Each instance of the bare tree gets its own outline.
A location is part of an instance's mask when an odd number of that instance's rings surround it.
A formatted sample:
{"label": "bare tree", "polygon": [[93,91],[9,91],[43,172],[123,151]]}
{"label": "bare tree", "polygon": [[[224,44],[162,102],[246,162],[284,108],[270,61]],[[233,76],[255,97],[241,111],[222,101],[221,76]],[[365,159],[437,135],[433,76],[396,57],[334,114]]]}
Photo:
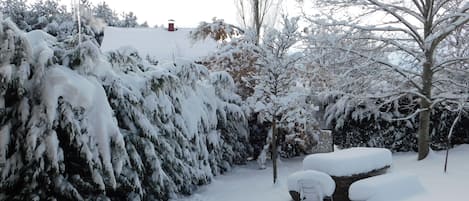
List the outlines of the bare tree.
{"label": "bare tree", "polygon": [[241,22],[245,29],[247,28],[251,28],[254,30],[256,37],[256,44],[258,44],[260,40],[261,32],[264,26],[272,26],[272,23],[275,23],[276,17],[281,4],[282,0],[235,0],[235,2],[237,9]]}
{"label": "bare tree", "polygon": [[[395,63],[386,58],[374,57],[366,52],[341,46],[334,47],[367,59],[374,64],[378,64],[390,69],[407,81],[411,88],[410,90],[402,90],[401,93],[410,93],[419,97],[419,109],[415,115],[419,114],[418,137],[418,160],[424,159],[428,155],[429,149],[430,118],[432,109],[436,104],[446,101],[453,101],[461,98],[461,89],[468,86],[464,81],[468,77],[458,80],[448,79],[448,75],[457,71],[467,76],[469,55],[459,55],[450,53],[460,51],[461,46],[467,48],[467,44],[457,44],[457,47],[452,48],[445,44],[452,39],[451,35],[469,23],[469,2],[461,0],[337,0],[318,0],[316,5],[331,12],[323,14],[328,18],[318,19],[321,17],[307,17],[311,22],[327,26],[340,27],[349,32],[366,32],[370,34],[363,36],[352,35],[351,40],[360,41],[367,41],[371,43],[378,44],[395,52],[398,57],[406,62],[405,67]],[[437,86],[451,86],[452,95]],[[348,12],[349,16],[345,16],[338,20],[337,13]]]}

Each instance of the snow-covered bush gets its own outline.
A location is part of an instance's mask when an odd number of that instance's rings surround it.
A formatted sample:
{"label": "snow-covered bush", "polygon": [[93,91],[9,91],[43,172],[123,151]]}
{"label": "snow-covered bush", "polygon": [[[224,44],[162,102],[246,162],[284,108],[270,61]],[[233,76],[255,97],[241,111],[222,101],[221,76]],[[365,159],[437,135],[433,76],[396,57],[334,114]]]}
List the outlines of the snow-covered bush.
{"label": "snow-covered bush", "polygon": [[[417,115],[418,106],[417,97],[411,96],[404,96],[398,99],[391,101],[383,99],[369,99],[340,94],[329,93],[322,95],[322,100],[325,105],[325,116],[326,122],[332,129],[335,144],[342,148],[361,146],[374,147],[384,147],[394,151],[412,151],[417,149],[417,139],[416,137],[418,121]],[[450,129],[457,115],[457,113],[446,110],[443,102],[434,106],[431,122],[431,147],[436,150],[440,150],[446,148],[447,138]],[[452,140],[452,144],[461,144],[469,142],[469,132],[463,128],[469,120],[468,110],[462,113],[461,119],[456,124]]]}
{"label": "snow-covered bush", "polygon": [[237,27],[233,25],[224,22],[224,20],[222,19],[213,18],[211,23],[204,22],[200,22],[199,25],[191,35],[192,40],[204,40],[208,37],[209,37],[217,41],[223,41],[237,36],[244,32],[244,31]]}
{"label": "snow-covered bush", "polygon": [[[121,128],[125,130],[124,135],[131,162],[136,168],[128,171],[134,171],[139,177],[144,194],[139,194],[145,199],[166,199],[174,193],[191,193],[197,185],[208,183],[214,174],[219,174],[229,169],[232,164],[244,162],[246,157],[247,123],[239,104],[240,99],[233,91],[233,81],[227,73],[214,73],[207,80],[208,72],[205,67],[191,62],[179,60],[174,63],[167,63],[157,67],[141,60],[137,53],[133,52],[112,62],[114,70],[119,74],[115,77],[109,77],[105,79],[104,84],[111,104],[115,111]],[[120,50],[118,54],[122,54],[129,51]],[[113,58],[116,52],[112,52],[108,54]],[[137,65],[128,65],[137,61]]]}
{"label": "snow-covered bush", "polygon": [[254,37],[249,32],[238,37],[231,38],[229,42],[225,42],[217,52],[203,60],[202,63],[212,70],[217,71],[223,70],[228,72],[234,78],[237,93],[244,99],[252,95],[254,85],[255,85],[253,77],[257,71],[257,67],[256,63],[260,55],[260,51],[259,47],[255,45]]}
{"label": "snow-covered bush", "polygon": [[117,186],[116,176],[121,174],[122,167],[127,157],[124,151],[125,145],[102,86],[96,77],[74,71],[66,66],[59,65],[55,54],[56,42],[53,37],[42,31],[35,31],[25,34],[18,30],[12,22],[7,20],[0,20],[0,31],[2,59],[1,72],[3,78],[1,98],[2,105],[1,126],[2,145],[0,148],[5,165],[1,172],[1,181],[0,185],[2,197],[8,200],[44,200],[49,198],[78,200],[99,198],[107,188],[114,190]]}
{"label": "snow-covered bush", "polygon": [[68,8],[57,0],[38,0],[29,2],[25,0],[7,0],[0,2],[0,13],[3,13],[5,18],[10,18],[20,29],[25,31],[38,30],[42,30],[52,35],[57,37],[59,41],[65,40],[72,35],[78,33],[78,21],[80,21],[82,35],[92,36],[100,45],[103,38],[103,29],[106,25],[110,26],[133,27],[138,27],[137,18],[133,12],[123,13],[120,20],[118,15],[104,2],[94,5],[87,0],[80,0],[80,5],[72,5],[72,8]]}
{"label": "snow-covered bush", "polygon": [[207,183],[216,175],[228,170],[233,164],[243,163],[246,157],[247,145],[247,123],[240,106],[240,98],[233,92],[233,82],[230,76],[221,72],[210,75],[205,67],[188,61],[178,61],[157,66],[153,66],[130,51],[123,51],[107,58],[100,52],[96,42],[90,37],[84,37],[80,44],[75,40],[59,42],[52,36],[42,31],[23,33],[10,20],[0,20],[0,161],[6,165],[0,170],[0,200],[165,200],[180,193],[190,193],[199,185]]}

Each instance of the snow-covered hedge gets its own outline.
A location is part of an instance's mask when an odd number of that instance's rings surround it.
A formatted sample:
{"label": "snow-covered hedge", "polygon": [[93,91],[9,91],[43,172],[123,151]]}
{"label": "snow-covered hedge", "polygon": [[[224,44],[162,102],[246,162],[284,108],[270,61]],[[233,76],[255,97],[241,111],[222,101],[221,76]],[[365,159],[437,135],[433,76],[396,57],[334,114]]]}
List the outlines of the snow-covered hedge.
{"label": "snow-covered hedge", "polygon": [[[326,95],[322,95],[322,102],[325,108],[324,115],[325,121],[332,129],[335,144],[342,148],[363,146],[374,147],[383,147],[395,151],[408,151],[417,150],[417,140],[416,135],[418,128],[418,116],[415,112],[418,108],[418,98],[409,95],[390,101],[387,99],[365,99],[362,97],[355,97],[348,95],[330,93]],[[446,148],[447,137],[452,124],[457,116],[457,112],[451,112],[446,109],[445,102],[435,105],[432,112],[431,127],[431,147],[435,150],[440,150]],[[469,108],[461,114],[461,118],[455,126],[454,133],[451,141],[453,145],[458,144],[469,143],[469,132],[465,127],[469,122]]]}
{"label": "snow-covered hedge", "polygon": [[224,172],[234,164],[244,162],[247,148],[247,123],[240,106],[240,99],[233,91],[233,82],[230,76],[222,72],[209,74],[205,67],[186,61],[178,61],[157,66],[151,65],[129,50],[119,52],[118,58],[106,57],[101,53],[96,43],[89,40],[78,43],[76,39],[63,43],[42,31],[36,31],[25,34],[10,21],[0,19],[0,162],[6,165],[0,169],[0,200],[165,200],[179,193],[191,193],[197,185],[208,183],[214,175]]}
{"label": "snow-covered hedge", "polygon": [[[182,60],[153,67],[141,59],[136,52],[124,48],[116,52],[108,54],[118,75],[108,77],[103,81],[111,106],[115,109],[120,128],[125,130],[124,137],[132,166],[137,168],[129,169],[133,174],[140,175],[141,188],[137,191],[151,199],[166,199],[173,193],[191,193],[195,186],[208,183],[214,174],[219,174],[229,169],[233,163],[244,163],[247,143],[247,124],[243,112],[239,106],[240,98],[233,93],[234,88],[233,79],[225,72],[219,72],[209,75],[207,69],[203,66]],[[119,55],[122,60],[116,63],[112,55]]]}

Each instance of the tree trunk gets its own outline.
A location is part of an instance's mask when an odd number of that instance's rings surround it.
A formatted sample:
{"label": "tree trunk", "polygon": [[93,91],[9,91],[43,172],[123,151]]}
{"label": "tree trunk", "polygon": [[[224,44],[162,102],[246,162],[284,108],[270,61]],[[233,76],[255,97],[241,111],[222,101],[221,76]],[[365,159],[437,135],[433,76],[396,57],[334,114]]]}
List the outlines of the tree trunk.
{"label": "tree trunk", "polygon": [[421,102],[421,107],[422,109],[427,108],[429,109],[428,110],[422,111],[420,114],[419,120],[418,141],[418,160],[422,160],[423,159],[428,155],[429,151],[429,146],[430,116],[431,112],[429,107],[430,103],[426,106],[428,101],[422,99]]}
{"label": "tree trunk", "polygon": [[277,145],[276,140],[277,142],[277,137],[276,120],[274,116],[272,124],[272,154],[273,172],[273,182],[275,185],[277,178]]}
{"label": "tree trunk", "polygon": [[425,52],[426,61],[423,65],[422,80],[422,89],[421,94],[427,98],[421,98],[420,103],[420,107],[423,111],[420,113],[419,118],[418,143],[418,160],[422,160],[422,159],[426,158],[429,152],[429,142],[430,142],[429,138],[430,128],[431,106],[431,100],[432,78],[433,74],[432,69],[432,52]]}
{"label": "tree trunk", "polygon": [[256,45],[258,45],[260,41],[260,37],[261,21],[261,15],[260,4],[259,0],[252,0],[253,8],[253,22],[256,33]]}

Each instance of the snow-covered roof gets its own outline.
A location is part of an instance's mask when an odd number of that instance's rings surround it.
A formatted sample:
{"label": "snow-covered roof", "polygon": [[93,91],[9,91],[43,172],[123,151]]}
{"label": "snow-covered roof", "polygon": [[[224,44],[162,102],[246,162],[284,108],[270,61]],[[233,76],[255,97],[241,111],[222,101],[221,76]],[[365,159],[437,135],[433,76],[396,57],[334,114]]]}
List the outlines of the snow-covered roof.
{"label": "snow-covered roof", "polygon": [[173,60],[176,58],[182,58],[190,60],[195,60],[208,55],[216,50],[217,46],[217,42],[209,38],[203,41],[193,41],[190,37],[190,32],[194,29],[188,28],[179,28],[178,30],[171,32],[163,28],[128,28],[106,27],[104,33],[104,37],[101,48],[102,51],[108,51],[118,49],[122,47],[130,46],[137,50],[143,57],[149,55],[159,60]]}

